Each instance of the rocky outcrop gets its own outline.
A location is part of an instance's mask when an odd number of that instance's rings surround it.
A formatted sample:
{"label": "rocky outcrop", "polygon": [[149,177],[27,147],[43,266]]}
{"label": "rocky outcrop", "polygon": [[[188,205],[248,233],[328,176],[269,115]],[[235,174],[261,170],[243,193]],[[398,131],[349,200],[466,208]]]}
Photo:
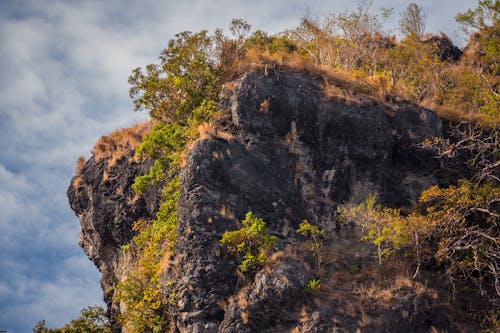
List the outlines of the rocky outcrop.
{"label": "rocky outcrop", "polygon": [[435,35],[425,36],[423,40],[424,43],[432,45],[435,49],[437,55],[441,61],[446,62],[456,63],[460,59],[462,55],[462,51],[452,43],[449,37],[442,33],[438,34],[440,35]]}
{"label": "rocky outcrop", "polygon": [[[186,167],[181,174],[181,195],[179,203],[179,237],[175,247],[180,266],[176,289],[178,293],[177,326],[180,331],[199,332],[236,332],[242,329],[236,304],[226,308],[220,305],[237,291],[236,262],[226,255],[219,242],[224,231],[236,228],[246,212],[251,211],[266,221],[272,233],[279,238],[277,249],[294,242],[299,221],[306,219],[332,232],[336,229],[334,214],[337,205],[346,202],[360,202],[370,194],[376,194],[381,202],[391,206],[412,205],[423,189],[439,181],[432,176],[437,166],[432,157],[414,146],[425,138],[441,135],[441,121],[434,113],[411,105],[403,105],[397,110],[372,102],[354,103],[325,96],[318,81],[297,73],[273,73],[266,76],[256,71],[246,75],[225,90],[221,107],[228,117],[226,124],[217,130],[232,133],[232,139],[217,137],[200,140],[189,150]],[[278,305],[272,313],[273,318],[296,318],[298,314],[293,311],[304,297],[297,297],[297,276],[310,276],[305,267],[296,265],[291,269],[286,261],[269,272],[257,274],[249,293],[248,330],[257,332],[265,328],[258,326],[254,331],[251,324],[257,325],[266,311],[264,304],[293,304],[293,308]],[[276,281],[280,279],[290,282],[282,295],[271,292],[263,281]],[[287,324],[265,320],[266,329],[274,332],[291,330],[293,319]],[[165,273],[165,283],[174,278]],[[262,291],[255,296],[255,290]]]}
{"label": "rocky outcrop", "polygon": [[[175,289],[175,302],[169,306],[175,332],[314,332],[347,331],[356,327],[357,318],[344,325],[334,320],[337,308],[332,300],[324,299],[323,306],[316,305],[304,291],[304,287],[315,275],[303,257],[308,254],[298,248],[296,229],[302,220],[306,219],[326,230],[330,242],[341,242],[338,223],[334,217],[338,204],[362,202],[370,194],[376,195],[381,203],[391,206],[409,206],[414,204],[423,189],[441,181],[435,176],[438,166],[430,154],[416,147],[426,138],[442,135],[442,122],[433,112],[409,104],[391,105],[381,104],[371,99],[358,100],[351,95],[349,99],[325,95],[320,81],[302,73],[272,71],[264,73],[257,71],[248,73],[224,88],[220,109],[225,115],[210,135],[194,143],[187,154],[186,165],[180,175],[181,193],[178,205],[178,237],[171,266],[165,268],[161,279],[165,293]],[[102,272],[105,297],[113,312],[117,310],[108,291],[125,270],[126,260],[121,256],[120,246],[130,241],[133,236],[130,225],[139,218],[152,218],[158,207],[159,194],[157,189],[151,188],[141,197],[133,199],[134,195],[130,187],[135,176],[148,170],[149,162],[135,162],[131,150],[111,168],[103,161],[89,160],[67,191],[72,207],[80,219],[82,227],[82,247]],[[219,242],[224,231],[237,229],[241,220],[249,210],[265,220],[270,232],[278,238],[273,252],[280,253],[268,267],[250,276],[237,275],[237,260],[226,252]],[[426,313],[425,330],[442,326]],[[397,316],[378,316],[387,321],[386,328],[396,324]],[[420,319],[416,313],[403,329]],[[312,315],[305,319],[304,310]]]}
{"label": "rocky outcrop", "polygon": [[146,173],[151,165],[149,161],[139,162],[134,159],[133,147],[129,147],[118,156],[107,156],[100,159],[93,156],[73,178],[67,193],[71,207],[80,220],[81,229],[80,236],[80,245],[102,274],[101,283],[104,293],[104,299],[108,306],[108,314],[112,319],[113,331],[121,331],[120,327],[114,320],[115,316],[120,312],[119,305],[113,301],[114,289],[115,284],[126,276],[129,265],[129,258],[123,254],[121,247],[129,243],[135,234],[132,228],[133,223],[141,218],[152,219],[158,209],[160,196],[158,188],[151,187],[142,196],[137,196],[131,187],[136,176]]}

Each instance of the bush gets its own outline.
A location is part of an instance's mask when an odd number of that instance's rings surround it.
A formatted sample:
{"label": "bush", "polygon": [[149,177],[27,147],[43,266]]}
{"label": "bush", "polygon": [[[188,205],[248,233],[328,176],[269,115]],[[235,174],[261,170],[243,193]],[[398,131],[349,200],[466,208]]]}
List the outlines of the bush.
{"label": "bush", "polygon": [[347,206],[339,207],[340,219],[344,222],[353,222],[361,228],[362,234],[362,240],[367,240],[377,247],[376,253],[379,265],[382,265],[385,259],[398,251],[402,251],[406,252],[414,258],[416,265],[416,269],[413,277],[417,277],[423,258],[423,248],[425,240],[429,238],[434,227],[433,221],[425,218],[416,212],[403,217],[400,209],[389,208],[379,205],[375,205],[375,196],[370,196],[366,201],[356,206]]}
{"label": "bush", "polygon": [[252,212],[248,212],[242,222],[243,224],[242,228],[234,231],[225,231],[220,242],[226,246],[229,252],[235,254],[239,257],[241,262],[239,268],[241,272],[251,272],[256,270],[262,266],[266,258],[265,251],[275,243],[276,237],[268,234],[265,222],[260,218],[255,217]]}
{"label": "bush", "polygon": [[435,257],[438,262],[446,267],[446,275],[451,282],[460,281],[462,277],[473,283],[482,294],[500,297],[500,187],[492,182],[477,184],[463,179],[458,185],[442,189],[435,186],[423,192],[419,202],[426,207],[425,219],[435,224],[434,235],[438,240]]}
{"label": "bush", "polygon": [[96,306],[91,306],[81,310],[81,316],[73,320],[62,328],[56,329],[50,329],[46,328],[44,320],[39,321],[33,329],[33,333],[111,333],[111,328],[103,308]]}
{"label": "bush", "polygon": [[295,231],[299,234],[310,239],[310,246],[309,248],[311,252],[313,252],[316,258],[316,264],[318,269],[321,269],[321,250],[323,245],[323,241],[322,236],[323,238],[325,232],[318,227],[309,223],[307,220],[303,220],[299,225],[299,228]]}
{"label": "bush", "polygon": [[318,292],[320,288],[320,279],[311,279],[307,284],[305,288],[305,292],[309,294],[316,295]]}

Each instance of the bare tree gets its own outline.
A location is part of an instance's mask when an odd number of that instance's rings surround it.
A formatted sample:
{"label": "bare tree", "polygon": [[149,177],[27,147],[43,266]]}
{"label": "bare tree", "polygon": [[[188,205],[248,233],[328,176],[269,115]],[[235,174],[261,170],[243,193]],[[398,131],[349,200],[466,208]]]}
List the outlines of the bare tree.
{"label": "bare tree", "polygon": [[399,26],[402,33],[407,36],[413,36],[418,38],[424,34],[425,30],[426,20],[427,16],[423,9],[415,3],[410,3],[406,8],[401,14],[401,18],[399,22]]}

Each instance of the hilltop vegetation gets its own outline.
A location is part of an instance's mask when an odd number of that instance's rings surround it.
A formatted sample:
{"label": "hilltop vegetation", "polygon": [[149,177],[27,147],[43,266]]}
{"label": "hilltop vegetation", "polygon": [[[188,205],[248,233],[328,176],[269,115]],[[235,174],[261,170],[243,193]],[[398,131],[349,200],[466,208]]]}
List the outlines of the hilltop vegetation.
{"label": "hilltop vegetation", "polygon": [[[162,201],[155,221],[138,220],[133,227],[138,235],[122,249],[137,259],[132,266],[128,278],[118,284],[114,300],[125,305],[120,318],[121,324],[138,332],[164,332],[170,328],[167,303],[175,301],[175,290],[161,291],[160,281],[165,257],[173,253],[177,235],[177,205],[179,198],[179,173],[185,162],[185,152],[191,144],[207,131],[215,132],[219,123],[225,121],[218,111],[219,97],[224,85],[248,70],[260,70],[265,75],[280,75],[280,71],[306,72],[320,81],[325,94],[352,101],[369,99],[384,105],[394,106],[405,100],[433,110],[448,121],[448,139],[437,138],[421,143],[418,148],[432,152],[442,165],[456,171],[452,184],[446,188],[432,187],[424,191],[415,207],[384,208],[371,199],[359,206],[345,205],[338,208],[342,221],[361,229],[360,237],[376,248],[379,278],[393,268],[383,270],[388,258],[409,258],[413,279],[417,279],[422,266],[440,272],[457,292],[479,291],[485,298],[485,310],[498,308],[500,297],[500,196],[499,187],[500,65],[500,2],[493,0],[481,0],[477,7],[457,16],[457,21],[470,31],[470,40],[465,50],[458,50],[445,35],[425,34],[425,14],[417,4],[410,4],[401,15],[400,26],[404,37],[400,40],[383,33],[383,21],[391,12],[386,10],[374,15],[367,1],[361,2],[356,12],[330,13],[316,19],[304,17],[299,26],[277,34],[255,31],[244,20],[234,19],[230,26],[230,37],[218,30],[212,34],[206,31],[178,33],[161,54],[159,63],[135,69],[129,79],[135,109],[148,111],[154,124],[147,134],[141,133],[142,141],[136,149],[136,156],[154,161],[148,173],[137,178],[133,187],[138,194],[153,185],[162,187]],[[251,224],[244,221],[244,229],[226,235],[222,240],[230,251],[242,257],[241,272],[257,270],[267,262],[260,244],[250,246]],[[305,220],[300,233],[310,238],[315,277],[309,281],[309,294],[314,296],[323,288],[328,291],[327,270],[321,266],[333,250],[322,242],[323,231]],[[483,323],[485,329],[499,329],[499,312],[492,312]],[[263,101],[259,108],[265,113],[270,104]],[[274,238],[265,238],[266,249],[274,243]],[[112,158],[116,161],[118,153],[113,149]],[[35,332],[51,332],[44,328]]]}

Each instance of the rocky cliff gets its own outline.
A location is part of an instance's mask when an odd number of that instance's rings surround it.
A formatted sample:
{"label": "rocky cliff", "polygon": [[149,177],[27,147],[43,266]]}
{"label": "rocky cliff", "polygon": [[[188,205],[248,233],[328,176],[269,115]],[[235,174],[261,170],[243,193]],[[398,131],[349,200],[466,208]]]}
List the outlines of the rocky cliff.
{"label": "rocky cliff", "polygon": [[[124,134],[122,140],[124,144],[116,144],[116,135],[103,136],[96,146],[93,152],[93,157],[82,166],[73,179],[67,193],[71,207],[79,219],[81,226],[80,239],[79,243],[88,257],[93,261],[102,274],[101,283],[104,293],[104,299],[108,306],[108,314],[112,318],[111,322],[116,327],[115,317],[120,312],[119,305],[113,302],[114,287],[118,281],[126,277],[128,271],[129,261],[133,259],[123,253],[121,247],[129,243],[136,233],[132,229],[133,223],[141,218],[152,219],[158,209],[160,200],[159,189],[155,187],[148,188],[142,196],[137,196],[132,187],[136,176],[146,173],[152,165],[150,161],[137,161],[134,157],[134,146],[138,143],[130,141],[137,141],[150,128],[149,124],[141,124],[132,129],[122,130],[116,133]],[[128,137],[132,131],[137,137],[133,140]]]}
{"label": "rocky cliff", "polygon": [[[175,292],[175,301],[168,306],[174,332],[354,332],[357,328],[367,332],[398,331],[429,331],[433,328],[454,331],[457,327],[441,301],[439,291],[417,282],[401,281],[377,293],[360,288],[354,278],[370,259],[370,251],[351,237],[336,219],[336,209],[339,204],[361,202],[373,193],[384,205],[401,207],[414,205],[421,191],[431,185],[445,181],[438,165],[429,152],[419,149],[417,145],[425,139],[443,135],[442,122],[433,112],[408,104],[387,104],[349,94],[331,96],[324,92],[320,81],[306,74],[288,71],[248,72],[223,88],[220,110],[224,115],[217,124],[190,147],[180,176],[181,192],[178,208],[178,235],[174,257],[164,269],[161,280],[165,294]],[[103,274],[102,283],[111,317],[121,311],[112,298],[114,284],[125,277],[128,259],[119,248],[130,241],[134,235],[131,226],[139,218],[152,219],[158,207],[159,190],[152,187],[137,198],[131,188],[135,176],[147,171],[150,161],[135,161],[130,147],[110,164],[110,158],[91,158],[75,177],[68,191],[69,200],[81,223],[81,247]],[[219,244],[224,231],[238,228],[243,217],[249,210],[265,220],[271,234],[277,237],[270,263],[256,274],[243,277],[237,273],[237,261]],[[304,286],[317,275],[295,230],[304,218],[325,230],[330,256],[321,276],[323,292],[315,296],[305,293]],[[114,330],[120,332],[120,326],[114,322]]]}

